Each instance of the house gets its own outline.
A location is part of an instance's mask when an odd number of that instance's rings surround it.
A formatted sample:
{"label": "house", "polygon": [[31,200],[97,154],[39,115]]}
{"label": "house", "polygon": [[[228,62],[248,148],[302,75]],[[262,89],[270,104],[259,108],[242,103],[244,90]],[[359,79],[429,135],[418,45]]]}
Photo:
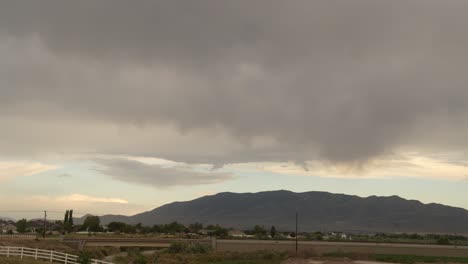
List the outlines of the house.
{"label": "house", "polygon": [[10,223],[6,224],[3,224],[0,228],[0,229],[2,233],[9,233],[14,232],[12,233],[17,233],[17,229],[15,225]]}
{"label": "house", "polygon": [[214,232],[216,231],[213,229],[200,229],[198,232],[199,234],[204,235],[209,235],[213,233]]}
{"label": "house", "polygon": [[228,232],[229,236],[236,238],[245,238],[246,236],[245,232],[244,232],[240,230],[232,230]]}

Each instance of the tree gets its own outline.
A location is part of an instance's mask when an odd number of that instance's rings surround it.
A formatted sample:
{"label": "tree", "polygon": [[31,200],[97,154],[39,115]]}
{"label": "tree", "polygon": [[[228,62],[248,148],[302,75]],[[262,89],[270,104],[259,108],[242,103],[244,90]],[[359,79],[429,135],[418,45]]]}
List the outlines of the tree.
{"label": "tree", "polygon": [[73,227],[74,223],[73,218],[73,210],[70,210],[69,213],[69,222],[71,227]]}
{"label": "tree", "polygon": [[142,224],[141,223],[137,223],[135,227],[137,231],[141,230],[142,226]]}
{"label": "tree", "polygon": [[276,230],[275,226],[272,226],[270,230],[270,234],[271,238],[275,238],[276,234]]}
{"label": "tree", "polygon": [[100,220],[98,216],[87,216],[84,222],[83,227],[84,229],[89,231],[90,232],[97,232],[101,231],[100,222]]}
{"label": "tree", "polygon": [[126,224],[122,222],[112,222],[108,224],[109,231],[114,232],[124,232],[124,231],[126,228]]}
{"label": "tree", "polygon": [[17,231],[17,232],[21,233],[25,233],[27,232],[28,224],[27,220],[26,219],[22,219],[20,220],[16,223]]}
{"label": "tree", "polygon": [[266,236],[267,234],[267,232],[263,226],[256,225],[254,228],[253,232],[252,233],[257,236],[259,237]]}
{"label": "tree", "polygon": [[67,210],[65,214],[63,223],[65,223],[65,224],[69,222],[69,210]]}
{"label": "tree", "polygon": [[180,233],[184,231],[186,227],[182,224],[181,224],[176,221],[164,226],[163,231],[165,233],[172,233],[170,234]]}
{"label": "tree", "polygon": [[73,210],[67,210],[65,214],[64,219],[63,225],[64,231],[69,232],[71,232],[73,229]]}
{"label": "tree", "polygon": [[218,238],[224,238],[228,237],[229,233],[229,230],[225,228],[220,227],[222,226],[217,225],[215,230],[212,234]]}
{"label": "tree", "polygon": [[39,235],[43,235],[44,233],[44,228],[38,227],[40,228],[37,228],[35,229],[37,234]]}
{"label": "tree", "polygon": [[203,224],[197,222],[193,224],[190,224],[189,227],[190,231],[195,232],[193,233],[198,233],[202,228],[203,230]]}

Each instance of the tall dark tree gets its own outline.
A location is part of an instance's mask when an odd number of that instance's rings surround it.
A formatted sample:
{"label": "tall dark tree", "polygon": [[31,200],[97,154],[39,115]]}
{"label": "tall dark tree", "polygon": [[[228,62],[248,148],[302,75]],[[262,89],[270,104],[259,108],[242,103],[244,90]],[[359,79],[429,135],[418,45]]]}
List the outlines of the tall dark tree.
{"label": "tall dark tree", "polygon": [[277,231],[276,233],[276,229],[275,226],[272,226],[270,230],[270,234],[271,238],[275,238]]}
{"label": "tall dark tree", "polygon": [[73,210],[67,210],[65,214],[63,225],[64,229],[64,231],[69,232],[71,232],[73,229]]}
{"label": "tall dark tree", "polygon": [[65,214],[63,223],[65,224],[68,223],[69,219],[69,210],[67,210]]}
{"label": "tall dark tree", "polygon": [[73,215],[73,210],[70,210],[69,213],[69,222],[71,226],[72,228],[74,224]]}

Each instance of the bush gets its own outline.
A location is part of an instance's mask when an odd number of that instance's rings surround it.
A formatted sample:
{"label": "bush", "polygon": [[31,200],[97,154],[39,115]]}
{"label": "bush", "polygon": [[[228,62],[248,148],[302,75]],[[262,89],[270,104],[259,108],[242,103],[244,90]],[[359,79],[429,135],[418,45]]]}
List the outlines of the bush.
{"label": "bush", "polygon": [[451,245],[451,243],[449,239],[445,237],[441,237],[443,238],[439,238],[437,241],[437,244],[442,245]]}
{"label": "bush", "polygon": [[190,253],[197,254],[205,254],[209,252],[210,251],[210,247],[209,246],[196,243],[197,244],[193,244],[189,245],[188,250]]}
{"label": "bush", "polygon": [[172,254],[182,253],[191,254],[204,254],[209,252],[210,251],[210,247],[205,245],[199,244],[198,243],[190,244],[183,242],[172,242],[170,246],[167,251]]}
{"label": "bush", "polygon": [[138,255],[133,263],[136,264],[147,264],[147,262],[146,258],[142,255]]}
{"label": "bush", "polygon": [[92,255],[88,252],[81,252],[78,256],[77,262],[80,264],[91,264],[92,259]]}
{"label": "bush", "polygon": [[181,253],[185,253],[187,250],[188,245],[187,243],[179,242],[172,242],[167,251],[170,253],[174,254]]}
{"label": "bush", "polygon": [[128,248],[126,251],[129,257],[134,258],[139,256],[140,254],[141,256],[140,249],[138,248]]}

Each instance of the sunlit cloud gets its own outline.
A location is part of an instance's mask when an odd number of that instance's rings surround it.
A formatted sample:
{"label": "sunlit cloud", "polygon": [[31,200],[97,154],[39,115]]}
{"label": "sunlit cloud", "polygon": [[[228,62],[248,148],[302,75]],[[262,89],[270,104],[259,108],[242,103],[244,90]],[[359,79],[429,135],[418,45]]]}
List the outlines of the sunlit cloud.
{"label": "sunlit cloud", "polygon": [[57,166],[39,163],[37,162],[0,162],[0,181],[22,176],[29,176],[56,169],[58,168]]}
{"label": "sunlit cloud", "polygon": [[439,159],[435,157],[421,155],[414,153],[407,153],[396,156],[372,160],[365,163],[349,163],[343,164],[320,161],[314,161],[306,162],[304,166],[293,163],[263,163],[257,166],[258,170],[288,175],[293,175],[314,176],[330,178],[345,178],[368,179],[388,179],[398,177],[406,177],[449,180],[466,180],[468,177],[468,165],[459,162],[447,161],[447,159]]}
{"label": "sunlit cloud", "polygon": [[[67,195],[29,195],[25,194],[17,195],[5,195],[0,192],[0,208],[2,208],[2,216],[9,216],[15,218],[22,218],[33,219],[43,217],[43,211],[48,211],[48,218],[53,219],[62,219],[66,210],[74,209],[74,216],[79,217],[88,214],[102,215],[107,214],[116,214],[131,215],[151,209],[154,206],[147,206],[130,202],[124,198],[118,198],[112,197],[87,195],[78,193]],[[24,213],[17,213],[18,210],[24,211]],[[12,211],[11,214],[7,212]]]}
{"label": "sunlit cloud", "polygon": [[112,203],[122,204],[126,204],[130,203],[126,200],[118,198],[111,198],[97,197],[79,194],[73,194],[71,195],[59,197],[58,196],[57,201],[66,202],[70,202],[91,203]]}

